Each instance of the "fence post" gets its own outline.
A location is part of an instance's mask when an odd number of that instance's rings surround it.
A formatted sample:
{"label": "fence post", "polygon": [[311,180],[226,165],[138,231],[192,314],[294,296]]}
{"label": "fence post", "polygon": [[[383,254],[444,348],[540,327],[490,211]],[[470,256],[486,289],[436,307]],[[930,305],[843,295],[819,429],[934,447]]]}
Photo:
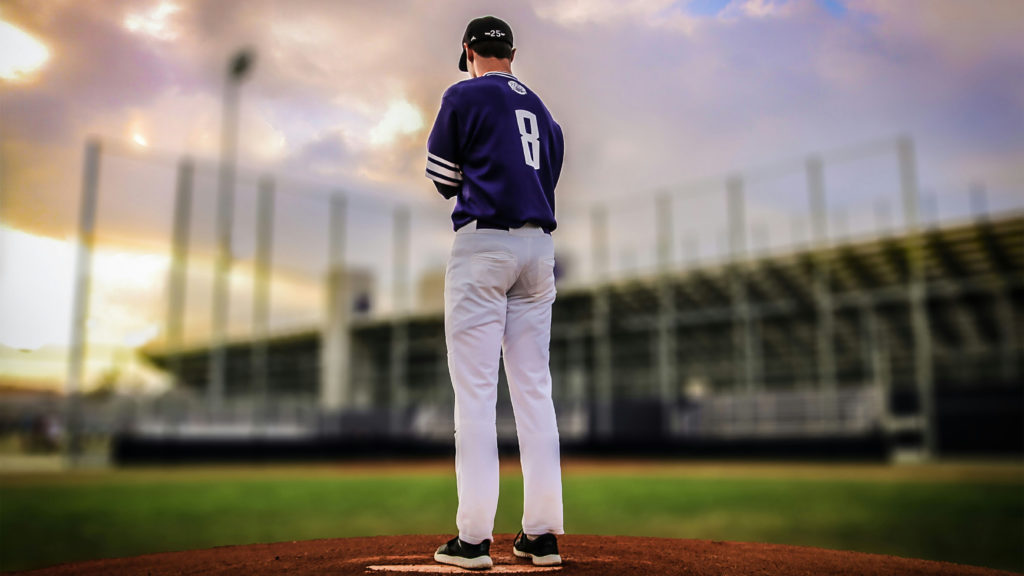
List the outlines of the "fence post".
{"label": "fence post", "polygon": [[594,265],[595,286],[593,300],[593,334],[595,373],[594,416],[598,437],[606,439],[613,435],[613,368],[610,326],[610,310],[609,259],[607,209],[603,206],[595,206],[592,211],[592,247],[595,260]]}
{"label": "fence post", "polygon": [[257,216],[257,242],[255,258],[253,294],[253,340],[251,354],[251,372],[257,407],[261,420],[267,420],[269,405],[268,351],[271,265],[273,243],[274,181],[270,176],[260,180]]}
{"label": "fence post", "polygon": [[935,455],[935,407],[930,323],[927,307],[927,292],[923,237],[920,230],[918,207],[918,190],[915,155],[913,141],[908,137],[902,137],[897,144],[907,240],[908,278],[908,295],[914,344],[914,365],[915,385],[919,401],[924,457],[929,458]]}
{"label": "fence post", "polygon": [[670,194],[666,192],[658,197],[655,204],[656,210],[658,257],[658,304],[657,331],[657,354],[659,387],[662,410],[662,432],[669,437],[675,430],[674,424],[676,392],[676,340],[675,335],[676,325],[675,298],[672,277],[672,267],[671,250],[674,235],[672,225],[672,199]]}
{"label": "fence post", "polygon": [[405,423],[402,419],[407,402],[408,318],[408,303],[410,220],[409,210],[405,207],[399,207],[394,210],[393,221],[393,266],[393,312],[395,320],[392,325],[390,379],[389,383],[391,408],[390,428],[392,436],[400,436],[405,430]]}
{"label": "fence post", "polygon": [[819,388],[825,395],[824,399],[826,427],[835,422],[839,415],[834,346],[835,335],[834,312],[829,278],[830,272],[829,251],[828,212],[822,160],[815,155],[806,160],[807,181],[811,218],[811,228],[814,259],[814,277],[813,290],[816,314],[816,354]]}
{"label": "fence post", "polygon": [[190,230],[192,193],[194,169],[193,161],[186,157],[181,160],[178,167],[172,242],[172,255],[168,283],[167,333],[166,342],[169,358],[169,363],[174,385],[179,385],[182,373],[182,362],[180,352],[182,345],[184,317],[187,295],[187,276]]}
{"label": "fence post", "polygon": [[726,181],[729,225],[729,245],[731,265],[731,291],[734,325],[734,354],[736,374],[735,381],[737,386],[742,385],[744,391],[751,394],[755,388],[755,369],[753,338],[751,322],[751,312],[747,294],[745,262],[746,258],[746,226],[744,189],[743,180],[736,175]]}
{"label": "fence post", "polygon": [[350,344],[349,321],[352,308],[350,279],[345,260],[347,221],[347,199],[342,193],[331,195],[329,202],[328,263],[327,276],[325,280],[327,313],[324,325],[320,355],[321,376],[320,387],[320,406],[325,414],[335,413],[346,407],[349,401],[351,381],[350,370]]}
{"label": "fence post", "polygon": [[82,450],[82,428],[81,397],[87,344],[89,305],[91,287],[92,257],[94,241],[101,153],[101,143],[97,138],[86,141],[83,174],[82,193],[80,202],[73,300],[73,306],[66,395],[65,429],[68,435],[67,452],[71,466],[78,465]]}

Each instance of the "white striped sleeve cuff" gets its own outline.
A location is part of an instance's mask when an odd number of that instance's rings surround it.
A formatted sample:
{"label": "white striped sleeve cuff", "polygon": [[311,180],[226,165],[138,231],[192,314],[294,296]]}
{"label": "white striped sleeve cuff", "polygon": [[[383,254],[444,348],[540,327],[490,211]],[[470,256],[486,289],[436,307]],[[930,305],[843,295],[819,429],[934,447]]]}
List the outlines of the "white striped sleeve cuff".
{"label": "white striped sleeve cuff", "polygon": [[456,187],[460,186],[463,179],[462,173],[459,169],[458,165],[443,159],[435,155],[428,153],[425,175],[436,182],[449,186]]}
{"label": "white striped sleeve cuff", "polygon": [[450,169],[459,170],[459,165],[449,161],[434,154],[428,152],[428,162],[431,161],[443,167],[446,167]]}

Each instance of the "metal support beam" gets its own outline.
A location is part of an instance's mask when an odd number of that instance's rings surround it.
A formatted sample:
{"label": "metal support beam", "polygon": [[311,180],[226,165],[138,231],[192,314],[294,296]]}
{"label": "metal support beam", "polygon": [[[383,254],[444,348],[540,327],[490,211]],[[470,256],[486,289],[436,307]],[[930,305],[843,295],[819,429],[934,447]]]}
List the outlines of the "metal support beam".
{"label": "metal support beam", "polygon": [[253,339],[251,353],[251,369],[253,392],[257,398],[258,410],[262,418],[268,418],[269,401],[268,352],[271,266],[273,239],[274,191],[274,180],[268,176],[260,180],[257,216],[257,240],[253,283]]}
{"label": "metal support beam", "polygon": [[830,259],[828,223],[828,209],[825,190],[823,165],[820,157],[812,156],[806,160],[807,183],[809,198],[811,221],[812,244],[814,248],[814,281],[813,288],[816,316],[816,353],[817,373],[819,388],[825,392],[826,404],[823,414],[831,425],[839,416],[835,358],[835,330],[834,309],[830,284]]}
{"label": "metal support beam", "polygon": [[87,344],[87,326],[91,285],[91,266],[94,241],[101,153],[101,142],[90,138],[85,147],[81,201],[79,209],[79,219],[74,284],[71,335],[66,393],[67,403],[65,417],[65,429],[68,435],[67,453],[71,466],[77,465],[81,454],[81,394],[84,375]]}
{"label": "metal support beam", "polygon": [[673,244],[672,211],[671,196],[667,193],[658,197],[656,203],[656,211],[658,255],[658,306],[659,310],[656,353],[658,370],[659,389],[662,408],[662,432],[668,436],[674,432],[675,405],[677,393],[675,321],[675,300],[671,276],[672,268],[671,248]]}
{"label": "metal support beam", "polygon": [[566,369],[567,373],[566,384],[568,391],[567,396],[570,404],[575,411],[585,408],[584,402],[587,396],[585,387],[588,380],[585,359],[584,330],[572,330],[566,337]]}
{"label": "metal support beam", "polygon": [[190,232],[191,210],[194,170],[194,162],[186,156],[179,164],[178,168],[172,243],[172,254],[168,282],[168,303],[166,325],[166,345],[169,355],[169,365],[174,387],[181,385],[182,365],[180,351],[182,347],[184,318],[187,295],[187,272]]}
{"label": "metal support beam", "polygon": [[352,309],[351,284],[345,260],[347,221],[347,201],[345,196],[339,193],[330,197],[329,218],[328,270],[325,281],[327,318],[324,324],[320,357],[321,376],[320,383],[320,408],[326,413],[336,412],[346,407],[352,399],[350,365],[351,346],[349,322]]}
{"label": "metal support beam", "polygon": [[[1019,329],[1020,323],[1017,318],[1013,304],[1013,292],[1012,288],[1006,278],[998,278],[993,284],[992,297],[995,303],[995,318],[997,319],[998,331],[1000,374],[1000,379],[1007,383],[1019,381],[1019,354],[1020,348],[1017,344],[1020,338]],[[970,191],[970,198],[971,210],[979,228],[988,226],[989,222],[988,202],[986,188],[982,182],[972,184]]]}
{"label": "metal support beam", "polygon": [[694,234],[688,234],[686,237],[682,249],[683,261],[685,268],[697,268],[700,260],[700,251],[699,238]]}
{"label": "metal support beam", "polygon": [[879,417],[883,430],[889,430],[892,419],[891,407],[891,368],[884,328],[872,303],[866,301],[862,308],[865,344],[865,348],[867,352],[867,372],[871,377],[876,387],[879,400]]}
{"label": "metal support beam", "polygon": [[397,207],[393,217],[393,267],[393,309],[396,320],[392,326],[391,349],[390,357],[391,361],[389,385],[391,407],[391,417],[390,428],[392,435],[402,435],[407,427],[403,417],[407,402],[407,394],[408,326],[406,317],[408,313],[410,217],[409,210],[404,207]]}
{"label": "metal support beam", "polygon": [[607,210],[605,206],[594,206],[592,213],[592,252],[594,256],[594,274],[596,286],[593,299],[593,324],[595,371],[594,378],[594,420],[590,429],[600,438],[610,438],[613,433],[613,366],[610,328],[611,316],[610,310],[609,261]]}
{"label": "metal support beam", "polygon": [[729,247],[731,263],[730,288],[733,314],[734,334],[734,363],[735,369],[734,388],[753,393],[757,385],[756,381],[753,336],[745,275],[746,255],[746,228],[744,186],[741,178],[735,175],[726,181],[729,231]]}
{"label": "metal support beam", "polygon": [[667,274],[672,266],[672,250],[674,234],[673,228],[672,199],[671,195],[667,192],[659,195],[656,199],[655,205],[657,254],[658,273]]}
{"label": "metal support beam", "polygon": [[924,247],[924,239],[920,230],[918,200],[918,188],[914,147],[912,140],[906,136],[898,141],[897,147],[907,242],[909,273],[907,290],[914,344],[914,372],[922,425],[922,447],[925,457],[935,456],[936,444],[932,347],[930,323],[927,307],[926,278]]}
{"label": "metal support beam", "polygon": [[891,233],[891,208],[888,201],[885,198],[876,200],[874,207],[875,229],[876,236],[882,237]]}
{"label": "metal support beam", "polygon": [[1010,283],[1004,281],[998,290],[993,290],[992,296],[995,302],[995,309],[998,320],[999,334],[1000,377],[1002,381],[1009,383],[1014,382],[1020,382],[1020,354],[1021,348],[1018,344],[1022,336],[1020,318],[1013,304],[1013,296]]}

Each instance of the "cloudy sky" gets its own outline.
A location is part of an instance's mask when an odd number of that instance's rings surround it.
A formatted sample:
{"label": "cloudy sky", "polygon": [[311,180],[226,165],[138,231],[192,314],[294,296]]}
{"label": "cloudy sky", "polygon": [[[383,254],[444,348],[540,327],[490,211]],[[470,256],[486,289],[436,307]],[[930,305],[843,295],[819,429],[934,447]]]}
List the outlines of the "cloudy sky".
{"label": "cloudy sky", "polygon": [[[279,188],[302,189],[316,200],[283,200],[276,238],[305,238],[309,214],[324,214],[326,194],[343,188],[360,198],[366,228],[386,227],[388,206],[409,202],[414,208],[415,275],[444,264],[446,206],[422,176],[425,140],[445,87],[465,77],[456,68],[462,31],[468,19],[488,13],[511,23],[519,50],[512,70],[544,99],[566,133],[567,157],[559,192],[564,246],[582,243],[572,220],[585,220],[589,203],[606,198],[624,210],[646,205],[651,192],[693,182],[719,182],[725,174],[866,143],[876,157],[845,178],[840,168],[825,173],[834,205],[879,212],[867,188],[893,187],[891,138],[905,133],[915,141],[920,185],[934,213],[966,214],[970,187],[983,187],[990,210],[1024,207],[1024,7],[1016,0],[906,0],[697,0],[371,1],[5,0],[0,6],[0,251],[0,343],[17,349],[66,344],[68,308],[44,303],[35,310],[25,298],[46,286],[51,303],[70,293],[70,243],[77,221],[83,141],[94,134],[106,144],[99,258],[111,260],[107,309],[97,302],[93,314],[145,319],[109,322],[111,342],[145,341],[158,327],[172,194],[175,157],[188,153],[206,163],[210,183],[219,142],[221,96],[226,59],[241,46],[253,47],[257,65],[243,87],[239,159],[249,172],[276,174]],[[282,273],[275,274],[275,308],[298,313],[308,295]],[[147,315],[117,307],[126,275],[145,286]],[[651,256],[649,242],[630,245],[626,234],[612,259],[624,266]],[[708,207],[681,208],[679,229],[698,228]],[[713,251],[723,232],[711,228],[694,252]],[[368,247],[350,242],[350,253],[368,263],[380,260]],[[766,194],[749,201],[768,215],[779,205]],[[305,271],[301,256],[277,258],[284,270]],[[56,265],[29,272],[45,253]],[[327,257],[296,240],[293,251]],[[720,189],[711,186],[709,203],[720,202]],[[798,164],[792,182],[805,181]],[[15,276],[13,261],[28,262]],[[327,232],[309,232],[317,243]],[[242,261],[247,240],[239,237]],[[373,244],[386,251],[389,239]]]}

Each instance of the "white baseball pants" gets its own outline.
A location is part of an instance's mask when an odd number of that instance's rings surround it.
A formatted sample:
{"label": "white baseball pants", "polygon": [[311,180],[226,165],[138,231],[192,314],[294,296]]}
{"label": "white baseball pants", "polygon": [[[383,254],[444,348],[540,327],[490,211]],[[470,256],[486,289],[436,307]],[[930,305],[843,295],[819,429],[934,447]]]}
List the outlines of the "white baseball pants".
{"label": "white baseball pants", "polygon": [[496,429],[496,410],[499,357],[502,351],[517,428],[524,482],[524,508],[522,525],[526,534],[563,533],[562,503],[558,429],[552,400],[549,361],[551,309],[555,297],[553,241],[550,235],[530,225],[508,231],[479,229],[474,221],[457,231],[445,278],[445,327],[449,369],[455,395],[456,474],[459,505],[456,519],[460,539],[473,544],[491,539],[499,492],[499,466]]}

